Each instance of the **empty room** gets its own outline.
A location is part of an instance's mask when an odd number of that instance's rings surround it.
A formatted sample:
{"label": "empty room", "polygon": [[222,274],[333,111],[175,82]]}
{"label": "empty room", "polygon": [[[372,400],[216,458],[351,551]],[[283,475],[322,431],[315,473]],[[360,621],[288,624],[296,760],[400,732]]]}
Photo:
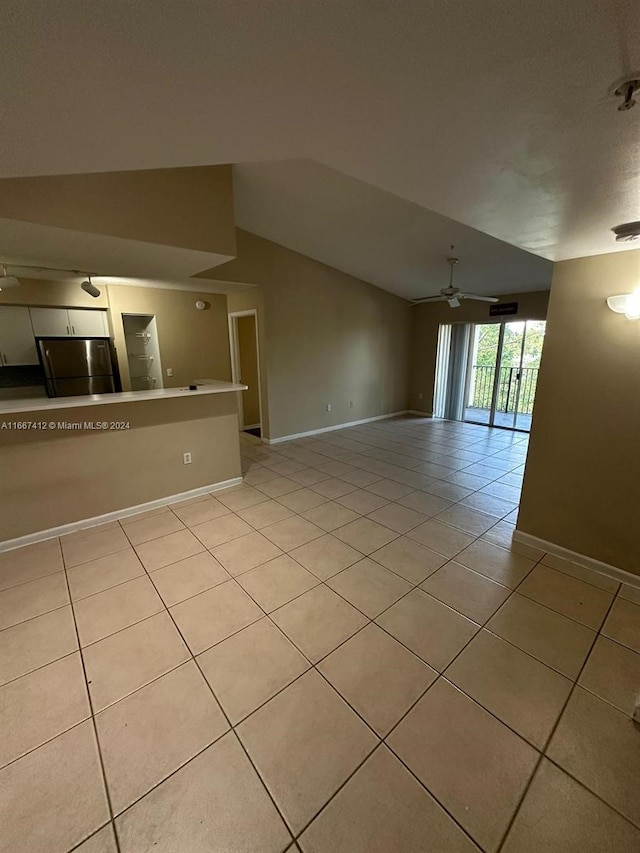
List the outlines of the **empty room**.
{"label": "empty room", "polygon": [[2,10],[0,199],[0,853],[630,853],[640,848],[640,16],[633,0],[484,0],[136,0],[6,0]]}

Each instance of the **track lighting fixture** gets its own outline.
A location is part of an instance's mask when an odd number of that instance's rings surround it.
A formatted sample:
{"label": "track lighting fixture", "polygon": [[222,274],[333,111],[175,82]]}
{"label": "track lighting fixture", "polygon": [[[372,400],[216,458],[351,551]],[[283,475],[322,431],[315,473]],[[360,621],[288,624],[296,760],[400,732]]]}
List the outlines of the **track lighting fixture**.
{"label": "track lighting fixture", "polygon": [[101,295],[101,291],[91,282],[91,277],[89,276],[87,280],[83,281],[81,284],[81,289],[82,289],[91,296],[95,298],[99,297]]}

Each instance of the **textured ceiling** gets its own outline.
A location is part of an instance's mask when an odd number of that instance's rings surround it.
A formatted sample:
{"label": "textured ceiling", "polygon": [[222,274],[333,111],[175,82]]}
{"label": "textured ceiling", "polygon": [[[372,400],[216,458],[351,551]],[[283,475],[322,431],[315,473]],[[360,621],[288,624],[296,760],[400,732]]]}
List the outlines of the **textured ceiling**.
{"label": "textured ceiling", "polygon": [[[18,176],[282,160],[311,160],[387,193],[391,210],[397,199],[420,206],[436,228],[433,212],[523,249],[553,260],[618,250],[609,229],[620,222],[640,218],[640,106],[622,114],[611,94],[612,83],[640,67],[640,17],[637,0],[520,0],[516,5],[497,0],[221,0],[207,3],[143,0],[133,3],[96,0],[5,0],[3,5],[1,175]],[[306,242],[316,251],[330,239],[314,232],[316,199],[300,199],[299,215],[312,229],[306,236],[280,209],[277,216],[283,244]],[[372,239],[333,249],[334,253],[353,252],[340,263],[355,269],[367,264]],[[246,190],[240,202],[241,219],[252,217],[263,232],[271,223],[256,218],[257,191]],[[419,283],[420,257],[412,242],[403,286],[408,294]],[[501,280],[520,267],[505,264]]]}

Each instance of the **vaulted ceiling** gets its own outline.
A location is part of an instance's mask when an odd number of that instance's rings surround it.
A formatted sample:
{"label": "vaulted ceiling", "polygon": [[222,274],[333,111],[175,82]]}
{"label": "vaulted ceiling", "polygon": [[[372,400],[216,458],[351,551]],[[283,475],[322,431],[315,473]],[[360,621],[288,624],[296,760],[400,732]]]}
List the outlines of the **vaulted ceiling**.
{"label": "vaulted ceiling", "polygon": [[[421,280],[432,291],[437,269],[452,241],[476,278],[462,284],[479,288],[520,276],[535,288],[549,268],[532,256],[553,260],[618,250],[610,231],[615,224],[640,218],[640,106],[619,113],[613,85],[640,69],[640,19],[636,0],[520,0],[516,5],[494,0],[228,0],[205,3],[146,0],[134,2],[5,0],[3,7],[1,166],[1,176],[47,175],[237,163],[237,223],[279,242],[365,276],[391,289],[390,271],[403,295],[422,295]],[[497,271],[487,260],[492,252],[501,260]],[[362,221],[348,222],[354,210]]]}
{"label": "vaulted ceiling", "polygon": [[[236,165],[233,171],[236,223],[245,229],[408,299],[435,294],[449,283],[450,268],[445,259],[453,254],[461,259],[454,272],[454,284],[465,290],[489,295],[549,289],[553,263],[453,220],[311,161],[279,161],[266,163]],[[218,271],[224,276],[224,264]]]}

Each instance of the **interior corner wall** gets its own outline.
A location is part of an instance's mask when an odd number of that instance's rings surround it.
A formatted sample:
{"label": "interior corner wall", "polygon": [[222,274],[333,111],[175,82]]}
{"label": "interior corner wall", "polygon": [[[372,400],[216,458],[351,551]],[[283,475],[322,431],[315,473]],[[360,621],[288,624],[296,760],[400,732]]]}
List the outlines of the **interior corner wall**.
{"label": "interior corner wall", "polygon": [[[266,363],[269,422],[268,436],[272,439],[407,410],[410,331],[410,305],[405,300],[309,258],[239,229],[237,233],[238,258],[215,269],[215,278],[259,284],[264,304],[263,318],[266,346],[261,354]],[[231,294],[227,303],[233,304]]]}
{"label": "interior corner wall", "polygon": [[411,354],[409,397],[409,409],[432,415],[433,409],[438,332],[440,325],[452,323],[489,323],[507,320],[546,320],[549,295],[549,290],[533,292],[510,294],[500,296],[500,302],[518,302],[518,313],[514,315],[490,317],[488,304],[484,302],[463,301],[459,308],[452,309],[444,302],[419,304],[412,307]]}
{"label": "interior corner wall", "polygon": [[530,444],[517,527],[524,532],[609,565],[640,575],[640,541],[638,537],[638,515],[640,504],[640,322],[612,312],[605,303],[607,296],[630,292],[640,287],[640,251],[636,250],[558,262],[554,268],[544,348],[537,388]]}

